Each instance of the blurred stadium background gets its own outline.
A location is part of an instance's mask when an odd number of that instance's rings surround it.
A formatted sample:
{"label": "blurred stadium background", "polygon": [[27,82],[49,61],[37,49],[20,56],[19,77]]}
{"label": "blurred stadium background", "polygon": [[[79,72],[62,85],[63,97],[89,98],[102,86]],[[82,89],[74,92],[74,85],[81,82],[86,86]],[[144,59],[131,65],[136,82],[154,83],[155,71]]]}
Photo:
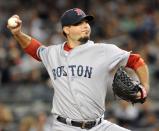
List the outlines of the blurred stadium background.
{"label": "blurred stadium background", "polygon": [[26,0],[28,1],[20,0],[0,0],[0,131],[49,131],[51,123],[51,116],[50,112],[53,93],[53,89],[50,87],[50,83],[48,75],[42,64],[34,60],[26,55],[13,38],[6,26],[7,19],[14,14],[18,14],[23,21],[23,31],[37,39],[47,46],[51,44],[64,42],[64,37],[62,37],[61,29],[59,19],[62,13],[67,9],[77,7],[81,8],[88,13],[95,16],[95,20],[92,24],[92,40],[99,42],[105,41],[109,43],[113,43],[126,50],[135,52],[140,54],[148,65],[150,70],[150,75],[151,89],[149,94],[149,98],[145,104],[141,105],[136,105],[134,106],[123,101],[117,101],[107,102],[107,111],[105,114],[105,118],[127,128],[137,131],[159,131],[159,62],[159,0],[115,0],[117,1],[109,0]]}

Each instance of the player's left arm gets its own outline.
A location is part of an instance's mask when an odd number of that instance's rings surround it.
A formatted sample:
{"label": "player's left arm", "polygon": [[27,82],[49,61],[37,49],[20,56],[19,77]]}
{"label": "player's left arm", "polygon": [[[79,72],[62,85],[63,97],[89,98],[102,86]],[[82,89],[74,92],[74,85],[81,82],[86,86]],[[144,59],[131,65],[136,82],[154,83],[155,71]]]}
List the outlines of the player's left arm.
{"label": "player's left arm", "polygon": [[148,94],[149,88],[149,73],[148,68],[146,64],[142,58],[141,58],[139,54],[130,54],[126,67],[128,67],[134,70],[138,76],[141,83],[145,89]]}
{"label": "player's left arm", "polygon": [[31,40],[29,44],[27,44],[29,45],[25,47],[24,50],[27,54],[31,56],[35,59],[39,61],[41,61],[41,58],[40,58],[38,50],[42,45],[39,41],[33,38],[31,38]]}
{"label": "player's left arm", "polygon": [[37,40],[29,36],[24,33],[20,33],[22,34],[14,35],[14,38],[19,42],[25,53],[26,53],[31,56],[35,59],[39,61],[41,61],[40,57],[38,56],[40,55],[37,55],[38,48],[42,46],[42,43],[41,43]]}
{"label": "player's left arm", "polygon": [[18,24],[14,27],[12,27],[12,25],[8,22],[7,27],[10,30],[14,37],[20,45],[24,50],[24,51],[35,59],[39,61],[40,61],[40,57],[37,54],[37,52],[39,48],[42,44],[41,43],[30,36],[26,34],[23,32],[22,31],[22,21],[18,15],[12,15],[14,16],[10,17],[8,21],[10,20],[15,19],[16,19],[16,21],[14,20],[15,24]]}
{"label": "player's left arm", "polygon": [[22,32],[19,33],[14,35],[14,37],[19,43],[23,49],[25,53],[26,53],[31,56],[35,59],[39,61],[41,61],[40,57],[38,56],[40,55],[37,55],[38,48],[43,45],[41,44],[43,43],[41,43],[37,40],[26,34]]}

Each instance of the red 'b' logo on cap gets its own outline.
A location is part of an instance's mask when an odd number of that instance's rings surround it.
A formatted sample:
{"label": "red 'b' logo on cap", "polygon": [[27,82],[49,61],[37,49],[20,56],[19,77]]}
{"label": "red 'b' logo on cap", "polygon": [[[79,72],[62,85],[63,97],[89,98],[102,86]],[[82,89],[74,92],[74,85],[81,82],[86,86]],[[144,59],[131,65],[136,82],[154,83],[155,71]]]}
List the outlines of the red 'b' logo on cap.
{"label": "red 'b' logo on cap", "polygon": [[80,9],[77,8],[73,10],[78,14],[76,15],[80,15],[84,16],[86,14]]}

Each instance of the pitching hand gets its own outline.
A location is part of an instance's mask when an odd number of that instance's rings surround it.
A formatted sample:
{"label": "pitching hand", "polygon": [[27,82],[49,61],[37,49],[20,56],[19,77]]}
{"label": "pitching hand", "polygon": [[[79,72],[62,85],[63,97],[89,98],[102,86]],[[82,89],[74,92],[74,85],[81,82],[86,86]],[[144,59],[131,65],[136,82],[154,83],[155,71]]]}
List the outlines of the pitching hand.
{"label": "pitching hand", "polygon": [[15,35],[21,32],[22,21],[21,21],[19,16],[18,15],[14,15],[8,19],[7,28],[11,31],[13,35]]}

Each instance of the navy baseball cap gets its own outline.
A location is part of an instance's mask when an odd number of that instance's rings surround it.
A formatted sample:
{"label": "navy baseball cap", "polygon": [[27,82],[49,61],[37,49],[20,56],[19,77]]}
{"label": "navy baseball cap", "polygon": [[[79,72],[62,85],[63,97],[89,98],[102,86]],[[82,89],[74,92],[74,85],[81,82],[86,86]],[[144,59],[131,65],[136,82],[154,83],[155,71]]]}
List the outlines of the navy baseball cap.
{"label": "navy baseball cap", "polygon": [[60,21],[61,19],[61,23],[62,27],[69,25],[73,25],[78,23],[85,19],[86,21],[87,19],[89,23],[91,21],[95,18],[94,17],[90,15],[86,15],[81,9],[77,8],[72,8],[74,9],[70,9],[63,13],[63,16],[62,14]]}

